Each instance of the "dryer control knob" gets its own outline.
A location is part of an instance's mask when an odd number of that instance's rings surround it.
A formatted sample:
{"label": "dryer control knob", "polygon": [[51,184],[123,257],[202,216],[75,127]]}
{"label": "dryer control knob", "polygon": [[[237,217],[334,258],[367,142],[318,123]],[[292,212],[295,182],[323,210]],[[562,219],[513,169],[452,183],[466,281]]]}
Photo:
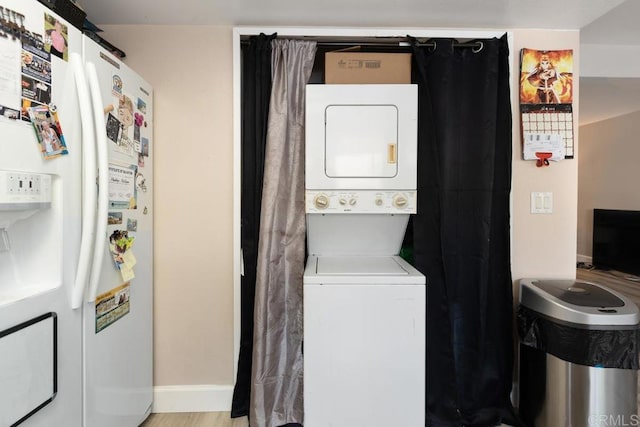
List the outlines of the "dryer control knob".
{"label": "dryer control knob", "polygon": [[383,199],[379,197],[375,199],[375,202],[376,206],[382,206],[383,204]]}
{"label": "dryer control knob", "polygon": [[396,195],[393,199],[393,205],[397,208],[402,209],[407,207],[409,203],[409,200],[404,195],[400,194]]}
{"label": "dryer control knob", "polygon": [[329,205],[329,199],[326,195],[321,193],[317,195],[314,199],[314,203],[317,209],[326,209]]}
{"label": "dryer control knob", "polygon": [[353,198],[352,197],[349,201],[349,205],[354,206],[357,202],[357,200]]}
{"label": "dryer control knob", "polygon": [[347,204],[347,200],[343,198],[340,198],[339,201],[340,205],[345,205]]}

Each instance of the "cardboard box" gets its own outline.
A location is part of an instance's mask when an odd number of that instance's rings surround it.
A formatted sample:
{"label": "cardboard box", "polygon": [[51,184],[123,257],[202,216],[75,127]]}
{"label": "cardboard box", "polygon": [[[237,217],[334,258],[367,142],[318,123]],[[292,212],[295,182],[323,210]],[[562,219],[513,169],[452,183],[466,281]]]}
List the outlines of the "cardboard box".
{"label": "cardboard box", "polygon": [[411,53],[379,53],[345,52],[329,52],[325,54],[325,84],[411,84]]}

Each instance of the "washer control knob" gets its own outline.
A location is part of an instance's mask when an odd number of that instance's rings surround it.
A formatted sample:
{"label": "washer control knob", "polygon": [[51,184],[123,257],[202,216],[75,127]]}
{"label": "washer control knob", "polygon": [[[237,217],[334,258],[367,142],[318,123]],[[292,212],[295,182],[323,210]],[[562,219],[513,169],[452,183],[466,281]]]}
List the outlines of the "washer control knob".
{"label": "washer control knob", "polygon": [[396,208],[403,209],[407,207],[409,203],[409,201],[406,196],[402,194],[399,194],[394,196],[393,200],[393,204]]}
{"label": "washer control knob", "polygon": [[376,207],[377,206],[382,206],[383,204],[383,199],[379,197],[378,196],[375,200]]}
{"label": "washer control knob", "polygon": [[329,204],[329,200],[328,196],[322,193],[319,193],[314,199],[314,203],[317,209],[324,209],[328,208]]}
{"label": "washer control knob", "polygon": [[349,205],[354,206],[356,204],[357,200],[355,198],[351,198],[349,201]]}
{"label": "washer control knob", "polygon": [[344,198],[340,198],[339,201],[340,205],[344,205],[343,206],[347,204],[347,200]]}

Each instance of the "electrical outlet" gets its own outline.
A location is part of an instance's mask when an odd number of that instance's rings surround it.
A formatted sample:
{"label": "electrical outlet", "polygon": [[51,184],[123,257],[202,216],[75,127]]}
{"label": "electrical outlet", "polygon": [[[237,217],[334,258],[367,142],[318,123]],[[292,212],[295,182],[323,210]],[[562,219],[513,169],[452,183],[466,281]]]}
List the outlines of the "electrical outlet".
{"label": "electrical outlet", "polygon": [[549,214],[553,213],[553,192],[531,192],[531,214]]}

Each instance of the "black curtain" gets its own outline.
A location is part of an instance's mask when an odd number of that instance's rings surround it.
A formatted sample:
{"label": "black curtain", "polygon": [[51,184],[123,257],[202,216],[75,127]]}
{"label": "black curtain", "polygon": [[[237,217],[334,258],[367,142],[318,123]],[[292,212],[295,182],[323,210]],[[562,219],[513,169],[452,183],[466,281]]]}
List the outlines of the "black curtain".
{"label": "black curtain", "polygon": [[275,38],[276,34],[270,36],[262,35],[250,37],[247,44],[242,46],[241,113],[241,153],[242,157],[241,166],[242,193],[241,198],[241,244],[243,252],[244,274],[241,279],[241,314],[240,347],[238,361],[237,377],[232,400],[231,417],[249,416],[253,343],[253,325],[258,239],[260,224],[262,189],[268,116],[272,82],[271,69],[271,40]]}
{"label": "black curtain", "polygon": [[509,200],[510,196],[512,140],[507,35],[499,39],[481,40],[481,47],[454,47],[455,39],[436,39],[434,47],[422,47],[413,41],[414,81],[419,87],[418,194],[418,214],[412,219],[414,264],[427,278],[427,426],[493,426],[501,422],[514,423],[510,394],[512,386],[513,350],[512,285],[510,266]]}

